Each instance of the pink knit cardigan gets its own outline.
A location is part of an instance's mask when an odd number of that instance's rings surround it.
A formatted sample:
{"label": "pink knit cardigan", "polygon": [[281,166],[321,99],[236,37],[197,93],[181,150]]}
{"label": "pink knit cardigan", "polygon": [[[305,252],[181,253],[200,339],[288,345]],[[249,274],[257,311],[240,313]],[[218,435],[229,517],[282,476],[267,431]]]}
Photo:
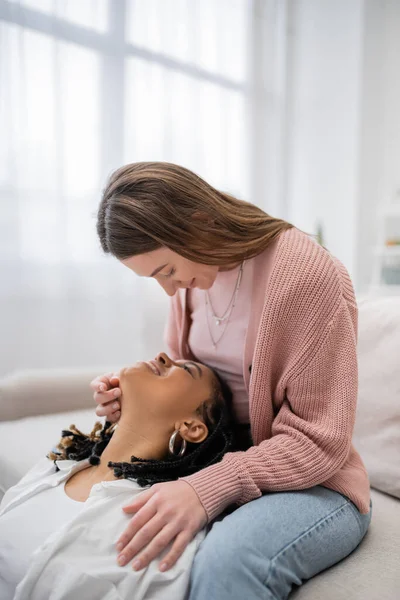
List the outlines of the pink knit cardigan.
{"label": "pink knit cardigan", "polygon": [[[196,492],[210,521],[231,504],[243,504],[261,496],[262,492],[298,490],[320,485],[345,494],[363,514],[369,512],[370,486],[367,471],[352,443],[358,391],[357,338],[357,305],[351,280],[343,264],[306,234],[293,227],[280,234],[269,247],[248,264],[253,267],[253,289],[249,304],[250,316],[243,358],[243,373],[249,396],[250,422],[254,445],[246,451],[227,453],[220,462],[182,479],[191,485]],[[181,289],[172,297],[165,337],[171,355],[176,358],[194,359],[188,344],[190,322],[186,300],[186,290]]]}

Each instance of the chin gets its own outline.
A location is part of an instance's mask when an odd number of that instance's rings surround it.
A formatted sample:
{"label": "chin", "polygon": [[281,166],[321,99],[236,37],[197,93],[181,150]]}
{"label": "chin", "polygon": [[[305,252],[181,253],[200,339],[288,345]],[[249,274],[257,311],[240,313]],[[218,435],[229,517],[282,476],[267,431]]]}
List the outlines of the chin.
{"label": "chin", "polygon": [[210,280],[207,283],[207,284],[204,289],[209,289],[213,286],[214,282],[215,284],[216,276],[214,277]]}
{"label": "chin", "polygon": [[139,372],[148,372],[148,367],[144,361],[138,361],[131,366],[121,369],[120,374],[120,378],[125,377],[123,378],[129,377],[138,373]]}
{"label": "chin", "polygon": [[146,361],[138,361],[132,366],[130,370],[132,374],[136,373],[137,375],[139,372],[144,373],[152,373]]}

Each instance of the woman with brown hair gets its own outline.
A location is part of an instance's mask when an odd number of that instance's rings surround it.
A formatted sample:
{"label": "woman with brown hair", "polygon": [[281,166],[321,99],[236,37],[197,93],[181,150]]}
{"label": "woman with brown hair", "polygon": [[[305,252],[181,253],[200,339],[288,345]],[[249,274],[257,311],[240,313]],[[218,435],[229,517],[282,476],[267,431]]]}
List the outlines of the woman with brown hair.
{"label": "woman with brown hair", "polygon": [[[371,521],[372,507],[368,474],[352,442],[357,400],[357,306],[351,279],[343,264],[309,236],[287,222],[268,215],[259,208],[217,190],[192,172],[174,164],[153,162],[126,165],[111,175],[98,210],[97,231],[104,251],[110,253],[138,275],[155,278],[172,299],[165,338],[172,357],[206,362],[225,378],[232,389],[236,423],[245,439],[242,451],[228,452],[220,462],[172,482],[162,483],[143,493],[125,509],[134,514],[127,528],[116,544],[120,564],[133,560],[133,568],[141,570],[171,542],[163,563],[170,568],[199,529],[207,522],[209,531],[196,556],[191,574],[190,600],[261,598],[287,598],[292,588],[351,554],[364,537]],[[96,413],[116,422],[119,417],[119,379],[111,373],[94,379],[91,384],[98,407]]]}

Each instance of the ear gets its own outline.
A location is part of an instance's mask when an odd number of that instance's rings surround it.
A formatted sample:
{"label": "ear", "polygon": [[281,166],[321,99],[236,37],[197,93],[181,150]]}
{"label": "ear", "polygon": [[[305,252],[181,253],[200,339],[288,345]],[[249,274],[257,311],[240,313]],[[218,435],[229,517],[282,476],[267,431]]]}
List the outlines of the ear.
{"label": "ear", "polygon": [[208,434],[208,429],[204,422],[200,419],[194,418],[183,421],[179,421],[175,423],[175,429],[178,429],[181,437],[188,442],[195,443],[201,443],[207,438]]}

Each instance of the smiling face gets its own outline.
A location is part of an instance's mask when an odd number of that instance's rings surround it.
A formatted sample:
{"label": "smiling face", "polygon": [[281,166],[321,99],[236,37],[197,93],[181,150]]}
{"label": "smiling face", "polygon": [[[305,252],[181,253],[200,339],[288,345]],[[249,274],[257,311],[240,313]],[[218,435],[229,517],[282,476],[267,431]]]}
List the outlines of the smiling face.
{"label": "smiling face", "polygon": [[152,426],[173,429],[177,424],[193,417],[200,406],[215,395],[216,377],[209,368],[199,363],[182,360],[173,361],[164,353],[160,353],[155,359],[147,362],[137,362],[131,367],[121,369],[119,374],[121,393],[121,420],[129,413],[128,418],[141,419],[146,424],[151,421]]}
{"label": "smiling face", "polygon": [[153,251],[135,256],[119,261],[129,268],[139,276],[152,277],[157,280],[169,296],[173,296],[179,288],[190,288],[209,289],[213,284],[218,272],[218,266],[205,265],[193,262],[165,247]]}

